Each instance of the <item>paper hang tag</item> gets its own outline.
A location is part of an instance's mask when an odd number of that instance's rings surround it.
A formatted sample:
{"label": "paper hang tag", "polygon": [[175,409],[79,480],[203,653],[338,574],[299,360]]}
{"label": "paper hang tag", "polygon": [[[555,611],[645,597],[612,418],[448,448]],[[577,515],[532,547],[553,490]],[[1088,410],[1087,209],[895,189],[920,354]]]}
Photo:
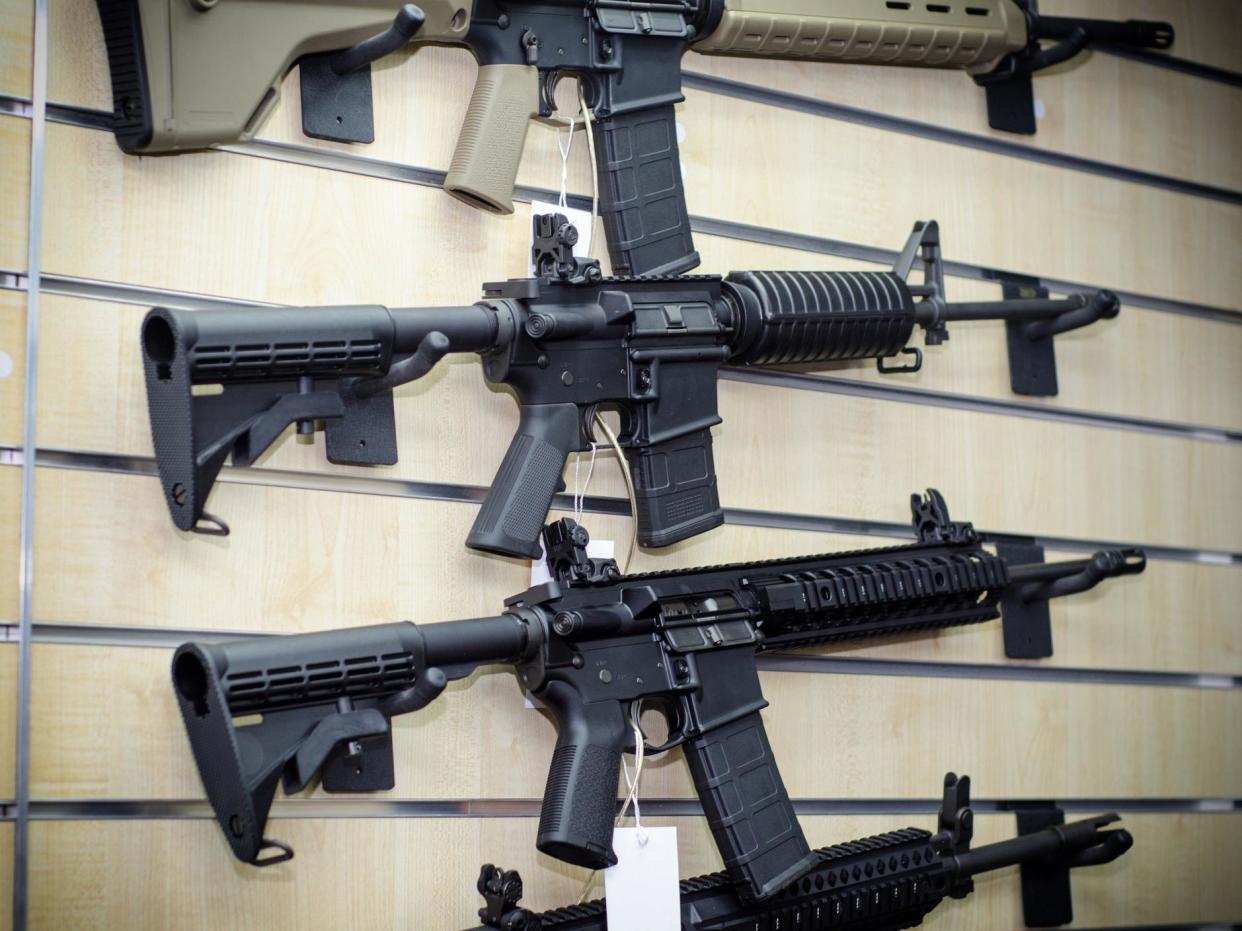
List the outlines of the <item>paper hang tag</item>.
{"label": "paper hang tag", "polygon": [[[555,202],[532,201],[532,217],[537,214],[562,214],[576,227],[579,238],[573,249],[574,256],[578,258],[591,258],[591,212],[570,207],[560,207]],[[528,276],[534,276],[535,272],[533,261],[528,256]],[[528,254],[533,245],[534,232],[532,223],[530,230],[528,245]]]}
{"label": "paper hang tag", "polygon": [[[550,581],[551,577],[543,550],[542,537],[539,541],[542,555],[531,563],[530,588]],[[593,540],[588,541],[587,550],[587,555],[592,558],[601,559],[615,559],[615,541],[607,539]],[[541,707],[541,703],[527,691],[525,695],[525,707],[530,709]]]}
{"label": "paper hang tag", "polygon": [[614,828],[612,841],[619,863],[605,870],[606,915],[608,931],[680,931],[682,926],[680,912],[678,854],[675,827],[651,827],[647,828]]}

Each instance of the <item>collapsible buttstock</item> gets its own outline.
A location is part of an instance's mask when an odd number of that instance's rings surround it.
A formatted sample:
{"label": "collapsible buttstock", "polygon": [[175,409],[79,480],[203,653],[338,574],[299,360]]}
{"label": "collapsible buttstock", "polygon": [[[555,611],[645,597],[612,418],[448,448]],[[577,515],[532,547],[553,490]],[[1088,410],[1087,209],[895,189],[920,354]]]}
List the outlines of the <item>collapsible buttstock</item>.
{"label": "collapsible buttstock", "polygon": [[487,211],[507,215],[513,212],[513,193],[529,123],[539,110],[537,69],[533,65],[495,64],[480,67],[467,113],[444,185],[446,191],[463,202]]}

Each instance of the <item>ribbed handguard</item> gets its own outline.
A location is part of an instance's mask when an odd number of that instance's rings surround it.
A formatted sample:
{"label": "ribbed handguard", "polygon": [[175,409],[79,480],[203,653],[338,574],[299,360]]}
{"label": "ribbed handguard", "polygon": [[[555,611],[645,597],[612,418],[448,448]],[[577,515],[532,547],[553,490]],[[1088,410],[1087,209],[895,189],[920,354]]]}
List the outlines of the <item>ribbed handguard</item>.
{"label": "ribbed handguard", "polygon": [[686,741],[684,752],[725,868],[743,895],[760,900],[777,893],[813,865],[816,856],[810,851],[784,786],[758,711]]}
{"label": "ribbed handguard", "polygon": [[468,547],[498,554],[536,559],[540,556],[539,536],[558,486],[568,453],[579,448],[580,431],[578,410],[575,404],[522,405],[519,427],[499,468],[467,539]]}
{"label": "ribbed handguard", "polygon": [[638,543],[645,547],[663,547],[703,532],[724,523],[724,514],[719,503],[710,429],[701,430],[645,447],[629,447],[625,451],[634,484]]}
{"label": "ribbed handguard", "polygon": [[737,337],[731,363],[761,365],[860,359],[896,355],[907,343],[915,326],[914,298],[903,280],[891,272],[753,272],[735,272],[728,276],[723,288],[739,312]]}
{"label": "ribbed handguard", "polygon": [[604,223],[613,273],[617,276],[675,275],[697,267],[700,259],[694,249],[680,167],[674,107],[670,104],[600,119],[593,124],[596,162],[600,180],[600,214]]}

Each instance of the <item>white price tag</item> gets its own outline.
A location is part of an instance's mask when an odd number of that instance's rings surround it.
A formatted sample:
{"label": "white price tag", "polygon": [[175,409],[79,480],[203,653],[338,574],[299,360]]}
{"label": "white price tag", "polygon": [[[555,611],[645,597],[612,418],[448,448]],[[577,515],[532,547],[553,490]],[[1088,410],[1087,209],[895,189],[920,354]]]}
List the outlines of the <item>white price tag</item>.
{"label": "white price tag", "polygon": [[646,828],[615,828],[613,832],[613,846],[618,858],[618,864],[605,870],[606,911],[608,931],[680,931],[679,867],[675,827],[650,827]]}
{"label": "white price tag", "polygon": [[[580,258],[592,257],[590,250],[592,233],[591,212],[570,207],[560,207],[554,202],[532,201],[532,217],[537,214],[562,214],[576,227],[579,237],[573,249],[574,256]],[[532,276],[536,273],[532,262],[528,260],[528,275]],[[533,247],[533,222],[532,224],[529,245]]]}

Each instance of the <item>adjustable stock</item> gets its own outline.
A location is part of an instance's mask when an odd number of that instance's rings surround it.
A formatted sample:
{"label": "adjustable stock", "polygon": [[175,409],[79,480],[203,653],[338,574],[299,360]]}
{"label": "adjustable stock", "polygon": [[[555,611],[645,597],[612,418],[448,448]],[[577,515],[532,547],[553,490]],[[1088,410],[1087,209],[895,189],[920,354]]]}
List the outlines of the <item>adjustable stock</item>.
{"label": "adjustable stock", "polygon": [[[390,718],[420,710],[441,695],[449,680],[466,676],[481,664],[519,659],[531,644],[528,626],[512,614],[432,625],[425,630],[407,622],[282,637],[261,637],[218,644],[186,643],[175,652],[171,671],[174,689],[204,788],[218,821],[238,860],[261,866],[288,859],[294,854],[288,846],[263,836],[278,783],[287,795],[302,791],[318,777],[327,792],[365,792],[392,789],[394,782]],[[265,857],[268,848],[281,853]]]}
{"label": "adjustable stock", "polygon": [[226,523],[203,509],[226,458],[241,467],[253,465],[292,423],[309,435],[322,423],[328,461],[341,464],[392,465],[398,457],[392,389],[426,375],[449,350],[470,351],[490,344],[495,328],[492,313],[477,307],[390,311],[380,306],[312,308],[266,308],[190,311],[154,308],[143,321],[142,343],[149,414],[157,462],[169,511],[178,529],[221,535],[229,533]]}

